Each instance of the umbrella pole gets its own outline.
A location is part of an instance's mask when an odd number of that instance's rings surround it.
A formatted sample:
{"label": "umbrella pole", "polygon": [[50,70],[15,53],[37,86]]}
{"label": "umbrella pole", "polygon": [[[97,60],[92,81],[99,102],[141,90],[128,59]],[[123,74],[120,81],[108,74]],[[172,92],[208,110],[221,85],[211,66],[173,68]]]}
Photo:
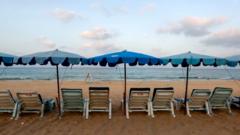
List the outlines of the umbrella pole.
{"label": "umbrella pole", "polygon": [[125,113],[126,109],[125,111],[126,107],[125,109],[126,100],[126,96],[127,84],[126,85],[127,81],[126,68],[126,63],[124,63],[124,95],[123,96],[124,100],[123,98],[124,103],[123,101],[124,111],[124,115]]}
{"label": "umbrella pole", "polygon": [[61,116],[61,111],[60,98],[60,90],[59,77],[59,69],[58,65],[56,65],[57,79],[57,86],[58,94],[58,98],[57,103],[58,101],[58,106],[59,116]]}
{"label": "umbrella pole", "polygon": [[189,74],[189,65],[187,66],[186,77],[186,86],[185,89],[186,87],[185,92],[184,104],[186,105],[188,94],[188,88]]}

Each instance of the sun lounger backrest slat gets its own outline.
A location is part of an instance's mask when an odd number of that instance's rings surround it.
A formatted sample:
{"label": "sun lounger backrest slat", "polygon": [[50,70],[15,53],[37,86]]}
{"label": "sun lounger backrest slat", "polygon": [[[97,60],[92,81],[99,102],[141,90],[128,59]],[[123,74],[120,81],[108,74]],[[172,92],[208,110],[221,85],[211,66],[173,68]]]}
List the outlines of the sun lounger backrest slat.
{"label": "sun lounger backrest slat", "polygon": [[17,96],[19,100],[22,104],[23,109],[26,108],[33,108],[37,107],[40,108],[43,103],[43,101],[40,94],[36,93],[37,92],[33,92],[31,93],[17,93]]}
{"label": "sun lounger backrest slat", "polygon": [[110,91],[109,87],[89,87],[89,105],[90,109],[96,108],[95,109],[99,108],[100,109],[104,109],[105,107],[105,109],[109,107],[109,89]]}
{"label": "sun lounger backrest slat", "polygon": [[192,107],[202,107],[204,106],[206,101],[208,100],[210,95],[211,95],[211,91],[208,89],[193,89],[191,96],[189,99],[189,106]]}
{"label": "sun lounger backrest slat", "polygon": [[225,105],[227,101],[230,97],[232,93],[233,90],[230,88],[226,88],[219,87],[215,88],[211,96],[210,101],[210,102],[212,106],[217,105]]}
{"label": "sun lounger backrest slat", "polygon": [[154,88],[152,100],[153,104],[153,108],[155,106],[170,106],[170,104],[173,98],[174,92],[174,88],[172,87],[168,87],[164,88]]}
{"label": "sun lounger backrest slat", "polygon": [[68,109],[72,108],[70,109],[77,108],[82,108],[83,110],[84,101],[83,96],[82,89],[75,89],[63,88],[61,89],[62,97],[63,105],[63,109]]}

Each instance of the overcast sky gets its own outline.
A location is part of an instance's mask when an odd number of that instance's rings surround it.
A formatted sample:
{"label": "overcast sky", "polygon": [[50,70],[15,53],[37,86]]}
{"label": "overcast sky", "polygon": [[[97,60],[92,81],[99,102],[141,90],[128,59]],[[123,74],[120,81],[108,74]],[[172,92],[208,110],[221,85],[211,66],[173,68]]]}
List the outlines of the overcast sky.
{"label": "overcast sky", "polygon": [[227,56],[236,54],[240,54],[240,0],[157,0],[159,1],[140,0],[83,0],[0,0],[0,52],[5,52],[20,55],[41,51],[59,49],[76,53],[87,57],[100,54],[122,50],[138,51],[156,56],[165,56],[189,51],[218,56]]}

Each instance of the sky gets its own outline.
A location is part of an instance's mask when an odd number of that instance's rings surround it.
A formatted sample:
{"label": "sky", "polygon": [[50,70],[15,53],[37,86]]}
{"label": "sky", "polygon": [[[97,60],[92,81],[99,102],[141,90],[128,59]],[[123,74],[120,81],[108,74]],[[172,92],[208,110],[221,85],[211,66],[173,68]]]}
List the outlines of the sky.
{"label": "sky", "polygon": [[145,53],[159,57],[192,51],[192,52],[224,57],[237,54],[240,54],[240,0],[159,0],[155,1],[143,0],[51,0],[0,0],[0,52],[11,53],[17,55],[23,55],[41,51],[45,51],[58,49],[75,53],[88,57],[123,50],[135,51]]}

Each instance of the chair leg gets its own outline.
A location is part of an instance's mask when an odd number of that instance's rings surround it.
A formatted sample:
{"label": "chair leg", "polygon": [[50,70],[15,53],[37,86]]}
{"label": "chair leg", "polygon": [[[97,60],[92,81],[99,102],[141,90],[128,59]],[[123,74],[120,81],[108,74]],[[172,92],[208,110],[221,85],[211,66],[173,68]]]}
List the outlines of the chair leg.
{"label": "chair leg", "polygon": [[154,112],[153,103],[151,101],[151,108],[150,106],[151,110],[151,114],[152,118],[156,117],[154,116]]}
{"label": "chair leg", "polygon": [[174,106],[173,102],[169,103],[171,104],[171,112],[173,117],[175,118],[176,116],[174,110]]}
{"label": "chair leg", "polygon": [[129,119],[129,111],[128,100],[126,103],[126,110],[125,108],[126,112],[126,118]]}
{"label": "chair leg", "polygon": [[227,102],[227,106],[229,114],[232,114],[230,102],[228,100]]}
{"label": "chair leg", "polygon": [[90,102],[86,101],[86,119],[88,119],[89,115],[89,103]]}
{"label": "chair leg", "polygon": [[148,112],[148,116],[151,116],[151,102],[148,102],[147,108]]}
{"label": "chair leg", "polygon": [[11,119],[14,119],[16,116],[17,111],[18,107],[18,103],[15,103],[15,104],[12,115]]}
{"label": "chair leg", "polygon": [[111,119],[112,115],[112,104],[110,99],[109,101],[109,119]]}
{"label": "chair leg", "polygon": [[187,114],[190,118],[191,116],[189,106],[188,101],[186,104],[186,108]]}
{"label": "chair leg", "polygon": [[209,116],[211,116],[209,106],[208,102],[206,100],[205,105],[206,111]]}
{"label": "chair leg", "polygon": [[84,100],[83,108],[83,112],[82,116],[84,117],[86,114],[86,102]]}
{"label": "chair leg", "polygon": [[17,120],[18,119],[21,112],[21,103],[19,103],[17,108],[15,120]]}
{"label": "chair leg", "polygon": [[42,118],[44,115],[45,104],[42,104],[41,109],[41,113],[40,117]]}

